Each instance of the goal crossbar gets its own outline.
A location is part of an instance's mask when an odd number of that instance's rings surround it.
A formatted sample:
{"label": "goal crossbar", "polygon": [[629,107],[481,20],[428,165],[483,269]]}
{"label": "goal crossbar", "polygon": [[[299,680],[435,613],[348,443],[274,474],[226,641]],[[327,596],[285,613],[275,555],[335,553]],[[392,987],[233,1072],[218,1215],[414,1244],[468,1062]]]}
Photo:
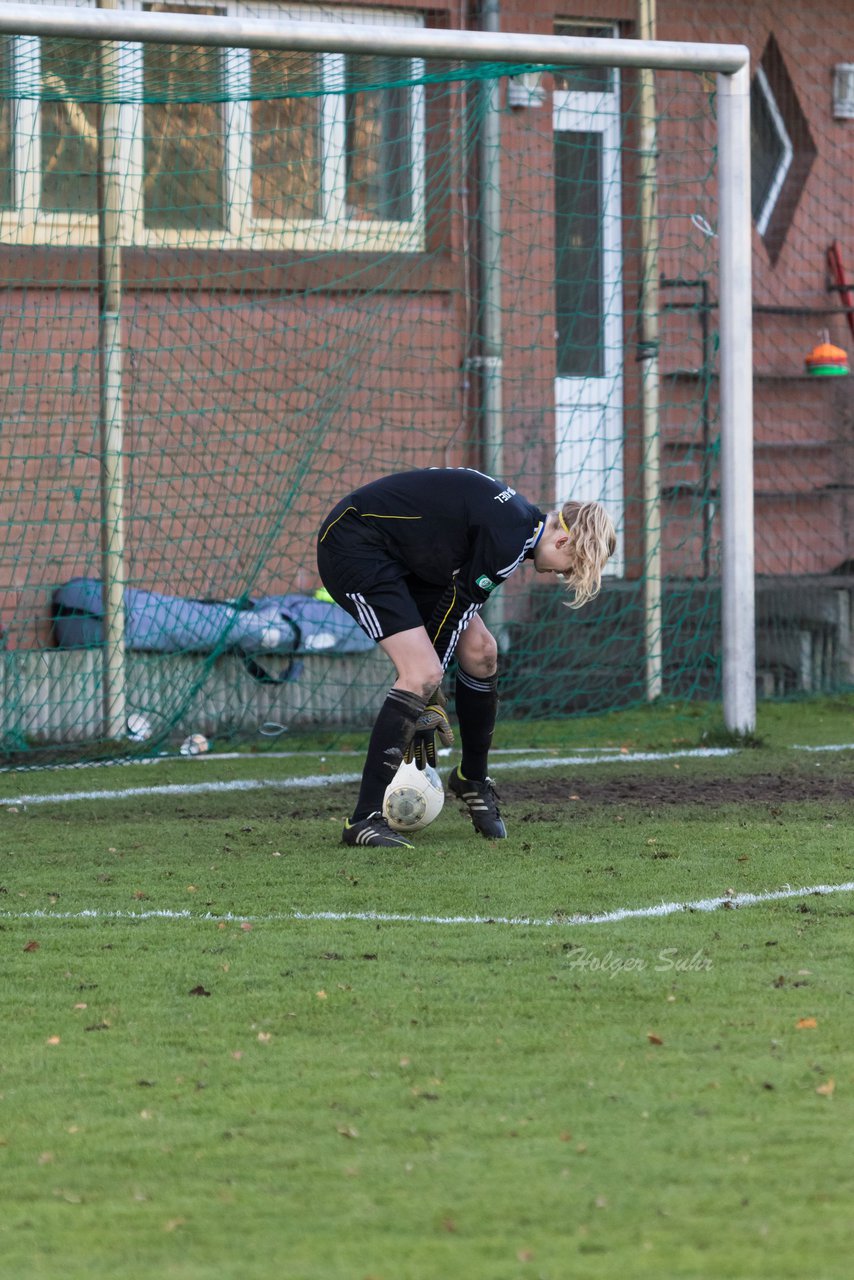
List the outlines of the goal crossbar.
{"label": "goal crossbar", "polygon": [[591,65],[715,72],[732,75],[746,65],[750,57],[746,46],[731,44],[604,39],[508,33],[405,28],[379,25],[313,23],[289,19],[262,19],[219,16],[3,4],[0,8],[0,33],[70,38],[179,43],[245,48],[403,56],[514,64]]}

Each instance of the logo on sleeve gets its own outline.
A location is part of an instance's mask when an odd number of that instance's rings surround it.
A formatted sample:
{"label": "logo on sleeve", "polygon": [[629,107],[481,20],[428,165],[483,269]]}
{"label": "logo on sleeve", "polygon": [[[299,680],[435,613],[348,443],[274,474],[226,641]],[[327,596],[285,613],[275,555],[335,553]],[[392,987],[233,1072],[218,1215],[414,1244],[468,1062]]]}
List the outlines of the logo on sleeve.
{"label": "logo on sleeve", "polygon": [[497,584],[485,575],[480,575],[475,580],[477,585],[485,592],[490,592],[496,588]]}

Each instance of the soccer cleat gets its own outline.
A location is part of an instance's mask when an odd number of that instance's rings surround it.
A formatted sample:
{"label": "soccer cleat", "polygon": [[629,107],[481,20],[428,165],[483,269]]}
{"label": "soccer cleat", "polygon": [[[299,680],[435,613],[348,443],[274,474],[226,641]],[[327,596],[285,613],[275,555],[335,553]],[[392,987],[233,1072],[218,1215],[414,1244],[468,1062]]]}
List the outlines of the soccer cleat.
{"label": "soccer cleat", "polygon": [[364,818],[353,822],[347,821],[342,832],[342,843],[351,846],[372,846],[413,848],[412,843],[402,834],[395,831],[391,828],[381,812],[377,811]]}
{"label": "soccer cleat", "polygon": [[454,769],[449,776],[447,785],[450,792],[466,805],[476,831],[488,839],[501,839],[506,837],[506,827],[500,815],[497,803],[498,796],[493,782],[488,778],[482,781],[467,780],[461,776],[458,769]]}

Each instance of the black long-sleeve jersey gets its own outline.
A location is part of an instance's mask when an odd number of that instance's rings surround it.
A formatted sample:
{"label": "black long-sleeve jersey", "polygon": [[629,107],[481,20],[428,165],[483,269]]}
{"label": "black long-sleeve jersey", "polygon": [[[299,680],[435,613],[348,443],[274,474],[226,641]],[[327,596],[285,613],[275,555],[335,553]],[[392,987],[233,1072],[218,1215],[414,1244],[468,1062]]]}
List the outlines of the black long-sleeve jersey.
{"label": "black long-sleeve jersey", "polygon": [[431,468],[389,475],[359,488],[336,505],[321,531],[321,541],[343,515],[357,516],[367,529],[375,530],[383,548],[418,580],[444,589],[427,630],[444,666],[450,660],[460,634],[493,592],[531,555],[544,529],[546,515],[510,487],[480,472],[464,468]]}

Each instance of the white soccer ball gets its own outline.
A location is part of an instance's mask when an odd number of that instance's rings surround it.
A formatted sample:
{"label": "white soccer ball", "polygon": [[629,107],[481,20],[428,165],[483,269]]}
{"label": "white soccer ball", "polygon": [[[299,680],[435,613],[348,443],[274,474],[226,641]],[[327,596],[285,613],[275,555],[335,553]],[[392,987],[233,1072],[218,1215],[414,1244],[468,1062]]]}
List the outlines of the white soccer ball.
{"label": "white soccer ball", "polygon": [[150,722],[146,716],[138,713],[132,713],[127,720],[127,735],[130,740],[134,742],[141,742],[146,740],[151,737],[152,731],[152,727]]}
{"label": "white soccer ball", "polygon": [[424,828],[432,823],[441,814],[445,797],[443,787],[437,771],[427,764],[424,770],[418,769],[414,762],[401,764],[394,778],[386,790],[383,807],[383,813],[392,829],[403,832],[413,832]]}
{"label": "white soccer ball", "polygon": [[265,625],[262,630],[259,636],[261,647],[268,650],[272,650],[278,647],[282,638],[281,628],[271,625]]}

